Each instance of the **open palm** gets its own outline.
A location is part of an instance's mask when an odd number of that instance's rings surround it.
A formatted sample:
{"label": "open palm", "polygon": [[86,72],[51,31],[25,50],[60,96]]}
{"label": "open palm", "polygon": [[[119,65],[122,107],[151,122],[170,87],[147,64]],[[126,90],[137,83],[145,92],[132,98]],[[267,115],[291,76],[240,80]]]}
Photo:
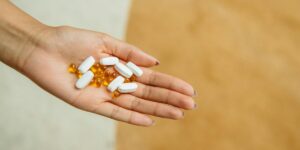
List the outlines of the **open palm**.
{"label": "open palm", "polygon": [[[54,95],[68,103],[80,109],[102,115],[117,120],[137,125],[148,126],[153,124],[152,119],[147,116],[147,114],[166,118],[178,119],[183,117],[183,113],[181,109],[192,109],[196,106],[192,99],[194,92],[193,88],[187,83],[177,78],[161,73],[153,71],[148,68],[157,64],[157,60],[151,56],[145,53],[133,46],[113,38],[105,34],[68,27],[58,27],[44,35],[39,37],[46,39],[39,43],[39,46],[31,52],[23,63],[22,72],[44,89]],[[142,67],[144,72],[143,76],[137,79],[138,85],[138,90],[130,94],[125,94],[113,99],[105,87],[97,88],[90,86],[80,90],[76,89],[74,85],[77,79],[74,75],[68,73],[67,68],[72,63],[79,65],[87,56],[92,56],[97,60],[110,55],[115,56],[126,62],[131,61]]]}

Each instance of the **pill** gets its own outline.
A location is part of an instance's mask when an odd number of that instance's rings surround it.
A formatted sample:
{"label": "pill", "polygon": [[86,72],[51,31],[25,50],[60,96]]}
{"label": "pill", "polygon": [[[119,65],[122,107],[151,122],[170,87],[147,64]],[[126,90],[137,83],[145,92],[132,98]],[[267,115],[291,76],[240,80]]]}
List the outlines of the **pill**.
{"label": "pill", "polygon": [[132,72],[128,67],[121,63],[118,63],[114,66],[117,71],[122,75],[127,78],[130,78],[131,77],[133,73]]}
{"label": "pill", "polygon": [[81,89],[87,86],[92,80],[94,76],[94,75],[91,71],[87,71],[89,72],[84,73],[81,78],[78,79],[75,85],[77,87],[75,88]]}
{"label": "pill", "polygon": [[121,93],[130,93],[136,91],[137,87],[138,87],[136,83],[125,83],[121,84],[118,88],[118,91]]}
{"label": "pill", "polygon": [[91,56],[88,57],[82,62],[78,68],[78,69],[81,73],[85,73],[86,72],[94,65],[95,61],[95,59]]}
{"label": "pill", "polygon": [[118,63],[119,63],[119,59],[116,57],[106,57],[101,59],[100,60],[100,64],[103,65],[114,65]]}
{"label": "pill", "polygon": [[71,64],[68,69],[68,70],[70,73],[74,73],[78,70],[77,69],[76,65],[72,64]]}
{"label": "pill", "polygon": [[138,66],[131,62],[128,62],[126,65],[133,73],[135,75],[138,77],[142,76],[143,72]]}
{"label": "pill", "polygon": [[118,76],[118,77],[113,80],[113,81],[109,83],[108,87],[107,87],[110,92],[114,92],[122,83],[123,85],[124,80],[125,80],[122,76]]}

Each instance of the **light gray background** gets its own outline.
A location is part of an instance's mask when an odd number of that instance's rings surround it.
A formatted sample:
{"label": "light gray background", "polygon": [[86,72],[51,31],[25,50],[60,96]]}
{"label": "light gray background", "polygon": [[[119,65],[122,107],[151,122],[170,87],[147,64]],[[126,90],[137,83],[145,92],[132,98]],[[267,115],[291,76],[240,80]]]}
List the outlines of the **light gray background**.
{"label": "light gray background", "polygon": [[[0,150],[84,150],[113,150],[115,147],[115,124],[112,120],[93,114],[81,111],[52,96],[38,87],[28,79],[0,62]],[[13,2],[19,7],[42,22],[51,25],[68,25],[107,33],[122,39],[124,36],[127,20],[127,15],[129,10],[130,0],[36,0],[14,0]]]}

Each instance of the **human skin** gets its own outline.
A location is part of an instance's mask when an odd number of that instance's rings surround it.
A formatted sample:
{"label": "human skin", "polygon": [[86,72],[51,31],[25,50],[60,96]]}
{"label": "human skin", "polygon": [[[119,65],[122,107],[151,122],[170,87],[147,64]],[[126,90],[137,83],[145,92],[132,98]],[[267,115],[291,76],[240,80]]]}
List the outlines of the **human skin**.
{"label": "human skin", "polygon": [[[0,60],[4,63],[26,76],[46,91],[66,102],[80,109],[121,121],[140,126],[151,126],[155,122],[148,115],[172,119],[179,119],[184,117],[183,111],[196,108],[196,105],[192,97],[196,95],[192,86],[184,81],[175,77],[162,73],[151,70],[150,67],[158,65],[159,61],[155,58],[145,53],[138,48],[125,42],[116,39],[103,33],[63,26],[55,27],[48,26],[41,23],[25,13],[6,0],[0,0]],[[138,90],[129,94],[123,94],[116,98],[112,98],[110,93],[103,87],[99,88],[89,87],[79,90],[74,87],[77,78],[66,70],[71,63],[78,65],[88,56],[93,56],[96,60],[111,55],[115,56],[126,62],[131,61],[138,65],[143,69],[144,73],[142,77],[137,78]]]}

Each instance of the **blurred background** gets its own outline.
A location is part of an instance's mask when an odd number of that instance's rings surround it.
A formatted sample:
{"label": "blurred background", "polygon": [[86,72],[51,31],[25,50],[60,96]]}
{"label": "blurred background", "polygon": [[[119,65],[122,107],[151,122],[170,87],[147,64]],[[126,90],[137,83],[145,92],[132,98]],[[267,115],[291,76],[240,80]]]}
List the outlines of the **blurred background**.
{"label": "blurred background", "polygon": [[156,126],[146,129],[128,125],[122,123],[118,125],[117,150],[215,150],[300,150],[300,34],[300,0],[150,0],[133,0],[130,12],[126,38],[128,42],[132,43],[144,49],[155,56],[162,62],[156,69],[182,78],[193,84],[199,94],[196,98],[199,108],[194,111],[187,112],[184,119],[179,121],[158,120]]}
{"label": "blurred background", "polygon": [[[22,1],[14,0],[15,4],[41,21],[50,25],[69,25],[108,33],[118,38],[126,40],[158,58],[162,64],[154,69],[177,76],[191,83],[199,94],[195,99],[198,104],[198,109],[186,112],[184,119],[179,121],[156,119],[156,126],[148,128],[134,126],[121,123],[116,124],[111,120],[75,109],[54,98],[34,85],[29,80],[2,64],[0,66],[1,77],[0,82],[0,149],[25,149],[31,150],[36,149],[81,150],[83,145],[89,150],[99,149],[108,150],[232,150],[240,149],[251,150],[300,150],[300,12],[300,0],[294,0],[164,0],[89,0],[85,1],[75,0],[53,0],[49,1],[31,0]],[[17,84],[10,84],[13,80]]]}

